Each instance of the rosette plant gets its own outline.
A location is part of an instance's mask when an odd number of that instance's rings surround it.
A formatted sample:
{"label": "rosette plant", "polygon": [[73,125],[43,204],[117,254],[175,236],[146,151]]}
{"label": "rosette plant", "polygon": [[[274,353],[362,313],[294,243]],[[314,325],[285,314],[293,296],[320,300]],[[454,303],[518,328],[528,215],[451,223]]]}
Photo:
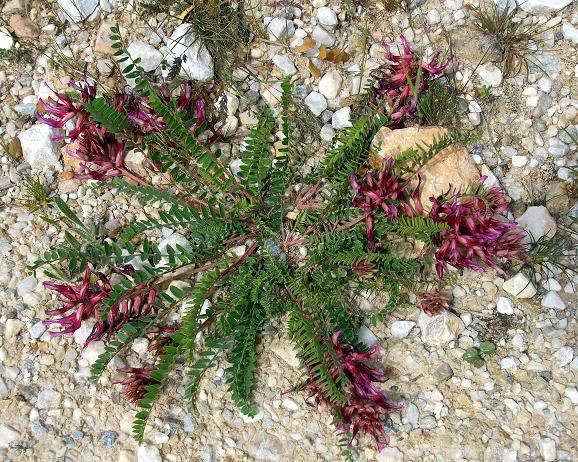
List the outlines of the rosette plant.
{"label": "rosette plant", "polygon": [[[114,356],[122,353],[136,337],[149,337],[153,361],[119,371],[127,375],[120,382],[128,399],[139,407],[134,424],[134,438],[142,442],[147,421],[168,380],[180,376],[186,383],[185,398],[193,408],[203,375],[224,358],[229,364],[225,374],[231,398],[242,413],[251,416],[257,412],[252,398],[257,340],[268,324],[283,321],[302,364],[305,379],[300,388],[333,413],[345,454],[349,454],[348,444],[361,431],[372,436],[380,449],[387,441],[383,426],[388,414],[401,408],[378,385],[388,379],[385,366],[379,362],[377,348],[370,349],[357,339],[360,327],[380,322],[411,293],[422,294],[434,279],[440,287],[449,267],[482,269],[503,264],[502,257],[515,258],[522,254],[521,244],[516,247],[505,217],[494,217],[502,211],[501,197],[480,187],[468,196],[454,194],[451,200],[436,197],[434,211],[426,214],[419,199],[420,186],[411,177],[427,160],[461,137],[448,135],[426,150],[405,153],[402,161],[385,160],[383,170],[369,173],[367,160],[374,134],[390,120],[382,115],[365,115],[342,133],[317,167],[304,175],[307,152],[293,125],[294,102],[290,82],[284,81],[280,110],[276,116],[263,106],[260,121],[243,142],[240,171],[234,173],[222,163],[220,151],[205,141],[204,109],[191,98],[188,87],[158,85],[148,80],[137,62],[131,62],[124,51],[117,27],[113,29],[118,59],[124,63],[124,75],[137,82],[129,104],[118,105],[119,96],[90,94],[68,110],[83,118],[76,140],[82,146],[83,178],[100,181],[103,187],[138,196],[142,202],[159,204],[149,216],[127,224],[114,238],[100,236],[57,197],[55,202],[72,226],[65,234],[65,239],[40,258],[36,265],[55,280],[45,285],[65,297],[64,303],[48,311],[53,335],[70,333],[86,322],[94,326],[87,343],[99,338],[107,343],[105,351],[91,367],[93,379],[97,381]],[[359,295],[368,291],[389,293],[388,304],[369,314],[358,306]],[[151,176],[134,173],[124,160],[132,149],[142,153]],[[395,248],[402,239],[424,242],[422,253],[402,257]],[[159,246],[160,229],[171,229],[183,238],[180,244]],[[490,243],[507,232],[509,237],[506,253]],[[443,264],[445,272],[435,272],[436,259]],[[431,312],[447,308],[442,299]],[[114,151],[113,161],[102,153]],[[484,215],[470,217],[474,208]],[[57,107],[49,113],[60,117]]]}

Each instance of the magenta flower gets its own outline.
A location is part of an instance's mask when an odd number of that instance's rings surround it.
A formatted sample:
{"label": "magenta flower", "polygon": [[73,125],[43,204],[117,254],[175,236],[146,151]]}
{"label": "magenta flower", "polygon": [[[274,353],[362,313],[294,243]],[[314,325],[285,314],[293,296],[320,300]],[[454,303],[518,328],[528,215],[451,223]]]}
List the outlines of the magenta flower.
{"label": "magenta flower", "polygon": [[[127,322],[150,314],[155,310],[154,302],[157,296],[157,290],[153,287],[141,284],[127,292],[121,300],[110,307],[105,319],[101,319],[102,303],[110,294],[113,288],[108,278],[101,272],[96,273],[97,281],[91,282],[92,272],[87,265],[82,283],[78,285],[57,284],[51,281],[45,281],[44,284],[47,288],[57,291],[69,301],[60,308],[46,311],[47,315],[65,315],[62,317],[43,321],[47,325],[59,324],[61,329],[57,331],[50,331],[51,335],[71,334],[80,328],[82,321],[93,318],[96,322],[84,346],[106,335],[110,336],[119,330]],[[114,270],[127,275],[127,269]]]}
{"label": "magenta flower", "polygon": [[159,384],[160,382],[150,377],[151,370],[143,368],[136,368],[128,367],[126,368],[120,368],[116,370],[127,374],[127,377],[122,380],[113,383],[124,385],[123,386],[123,393],[128,400],[136,405],[142,399],[147,392],[147,386]]}
{"label": "magenta flower", "polygon": [[[373,437],[379,451],[388,443],[388,438],[384,430],[385,421],[390,413],[401,410],[402,406],[395,403],[372,383],[379,382],[385,382],[388,378],[387,372],[368,365],[367,361],[374,359],[379,353],[378,347],[374,346],[364,353],[357,352],[352,346],[343,344],[338,340],[342,332],[338,331],[332,335],[331,339],[337,364],[329,372],[335,380],[343,374],[350,383],[349,389],[345,391],[348,403],[337,410],[340,418],[340,422],[337,427],[352,434],[352,438],[356,437],[360,430]],[[316,379],[312,377],[309,381],[305,387],[318,404],[329,402],[324,395],[323,389]],[[314,367],[307,371],[313,377]]]}
{"label": "magenta flower", "polygon": [[[377,86],[374,91],[374,102],[379,103],[378,98],[385,98],[390,108],[391,127],[399,128],[403,126],[406,120],[414,117],[416,112],[418,95],[427,90],[432,81],[440,77],[450,62],[449,58],[444,64],[439,61],[439,53],[435,54],[429,62],[425,62],[413,52],[403,34],[400,38],[404,52],[400,55],[393,54],[390,47],[385,44],[387,50],[386,63],[372,73],[377,80]],[[412,87],[416,90],[418,94],[414,94]]]}
{"label": "magenta flower", "polygon": [[410,187],[410,182],[404,179],[395,172],[393,158],[384,158],[383,163],[384,165],[376,181],[374,170],[367,173],[364,184],[360,184],[355,173],[351,173],[351,181],[355,195],[351,204],[362,209],[366,214],[366,231],[371,251],[375,251],[375,241],[373,235],[374,214],[379,208],[384,211],[388,220],[392,221],[398,218],[400,210],[410,217],[424,213],[419,197],[421,189],[421,178],[415,188]]}
{"label": "magenta flower", "polygon": [[83,281],[80,285],[58,284],[52,281],[44,281],[44,286],[61,294],[67,301],[61,308],[45,311],[48,316],[59,315],[65,315],[62,317],[44,321],[44,324],[49,325],[58,324],[62,329],[58,331],[50,331],[50,335],[59,335],[72,333],[79,329],[83,320],[93,317],[96,311],[96,307],[103,299],[107,297],[111,288],[106,283],[102,283],[91,284],[91,272],[88,265],[85,270]]}
{"label": "magenta flower", "polygon": [[[83,82],[71,80],[69,86],[79,92],[81,97],[80,101],[74,102],[69,96],[64,93],[52,91],[57,98],[50,97],[46,100],[39,99],[35,113],[35,117],[40,121],[55,128],[63,129],[69,121],[76,117],[75,126],[66,136],[74,141],[79,137],[89,124],[89,115],[83,108],[84,104],[96,96],[96,85],[85,77]],[[65,135],[55,136],[55,140],[62,140]]]}
{"label": "magenta flower", "polygon": [[424,312],[429,316],[433,316],[439,314],[444,311],[449,309],[450,305],[450,298],[444,295],[437,291],[432,291],[428,292],[424,292],[419,294],[419,305]]}
{"label": "magenta flower", "polygon": [[[481,187],[476,192],[470,195],[455,194],[451,197],[429,198],[433,205],[429,215],[434,221],[449,224],[449,229],[443,231],[435,238],[438,249],[435,253],[437,274],[442,277],[449,264],[460,270],[467,269],[482,271],[487,267],[492,267],[505,276],[500,260],[519,260],[526,247],[524,241],[525,233],[516,223],[507,219],[500,214],[508,208],[504,193],[499,187],[493,187],[486,190]],[[480,186],[485,179],[483,176],[480,180]]]}
{"label": "magenta flower", "polygon": [[109,179],[116,176],[125,176],[129,173],[125,163],[125,143],[112,134],[108,133],[105,128],[99,128],[95,126],[91,126],[84,132],[79,141],[79,145],[75,152],[70,151],[69,154],[83,161],[80,165],[86,173],[75,176],[79,179],[85,179],[89,178],[101,181]]}

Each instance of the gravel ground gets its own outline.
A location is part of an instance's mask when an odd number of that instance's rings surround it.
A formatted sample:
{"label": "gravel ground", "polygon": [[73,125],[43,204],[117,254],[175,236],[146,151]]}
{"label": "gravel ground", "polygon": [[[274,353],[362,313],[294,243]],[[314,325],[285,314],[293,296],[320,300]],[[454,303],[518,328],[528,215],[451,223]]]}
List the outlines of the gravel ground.
{"label": "gravel ground", "polygon": [[[298,394],[282,394],[298,381],[297,359],[283,335],[283,326],[272,326],[261,339],[255,399],[261,411],[250,421],[240,415],[226,395],[222,366],[204,385],[197,412],[192,415],[181,398],[184,390],[175,386],[160,402],[140,448],[130,438],[133,410],[121,397],[114,373],[106,374],[97,388],[89,379],[89,366],[103,349],[102,341],[80,348],[90,329],[82,328],[72,337],[50,337],[42,323],[45,309],[56,302],[42,287],[42,274],[32,275],[27,266],[61,237],[59,229],[42,218],[56,215],[48,207],[30,208],[24,186],[25,175],[33,175],[86,219],[112,234],[123,224],[155,211],[106,188],[72,179],[74,164],[51,139],[51,129],[35,125],[33,114],[37,98],[65,85],[72,64],[85,63],[86,71],[111,87],[118,78],[107,33],[112,22],[124,26],[131,52],[154,70],[169,52],[174,26],[163,14],[144,16],[133,2],[122,0],[7,0],[0,7],[0,327],[0,459],[8,461],[324,461],[340,460],[330,415],[320,413]],[[545,23],[541,50],[532,56],[541,65],[508,79],[492,61],[478,67],[484,37],[471,28],[473,0],[415,0],[410,22],[407,12],[379,13],[374,10],[349,19],[341,2],[314,0],[310,3],[272,8],[253,1],[255,20],[266,32],[248,51],[251,76],[241,70],[233,75],[237,89],[226,98],[227,128],[232,140],[221,147],[234,164],[240,140],[254,124],[257,99],[277,106],[277,82],[285,75],[292,75],[297,93],[318,117],[322,152],[336,132],[349,125],[349,97],[358,93],[369,70],[379,65],[384,54],[382,43],[395,43],[401,33],[426,52],[445,47],[448,34],[454,38],[458,80],[467,93],[462,120],[465,127],[478,126],[483,138],[469,154],[488,180],[502,184],[512,201],[512,214],[535,236],[552,236],[578,214],[571,167],[577,163],[576,145],[569,135],[576,132],[578,73],[578,6],[570,0],[527,0],[520,15],[524,21]],[[414,308],[397,310],[385,326],[364,335],[382,346],[386,363],[397,371],[387,386],[405,405],[403,413],[394,415],[387,426],[392,445],[378,454],[366,440],[359,451],[359,461],[578,461],[578,373],[576,272],[567,276],[554,269],[550,276],[528,286],[521,273],[506,281],[493,272],[463,275],[454,289],[454,312],[429,318]],[[312,58],[322,77],[312,77],[306,54],[299,49],[307,35],[330,47],[340,47],[352,57],[338,65]],[[487,339],[495,342],[498,351],[479,369],[461,359],[465,350]],[[213,62],[203,51],[188,62],[188,70],[202,79],[211,78]],[[112,365],[136,365],[147,346],[143,338]],[[479,87],[487,86],[492,96],[480,98]],[[575,268],[576,254],[569,254],[564,261]],[[369,307],[379,300],[363,300]]]}

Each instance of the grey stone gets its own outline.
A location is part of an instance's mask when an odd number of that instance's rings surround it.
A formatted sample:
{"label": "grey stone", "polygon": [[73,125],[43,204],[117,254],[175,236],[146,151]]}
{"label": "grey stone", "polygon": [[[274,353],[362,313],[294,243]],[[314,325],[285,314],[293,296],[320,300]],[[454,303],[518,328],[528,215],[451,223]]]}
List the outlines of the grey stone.
{"label": "grey stone", "polygon": [[58,4],[66,19],[70,22],[76,23],[86,19],[99,11],[99,0],[58,0]]}
{"label": "grey stone", "polygon": [[438,315],[429,317],[424,311],[420,313],[417,323],[421,330],[421,336],[424,343],[431,345],[442,345],[456,339],[462,333],[465,328],[463,321],[451,312],[446,311]]}
{"label": "grey stone", "polygon": [[452,378],[453,376],[453,371],[451,367],[446,363],[442,363],[434,372],[434,376],[438,382],[444,382]]}
{"label": "grey stone", "polygon": [[139,64],[146,72],[151,72],[158,68],[163,58],[162,53],[148,43],[141,41],[137,41],[130,44],[127,49],[127,52],[134,61],[138,58],[141,60]]}

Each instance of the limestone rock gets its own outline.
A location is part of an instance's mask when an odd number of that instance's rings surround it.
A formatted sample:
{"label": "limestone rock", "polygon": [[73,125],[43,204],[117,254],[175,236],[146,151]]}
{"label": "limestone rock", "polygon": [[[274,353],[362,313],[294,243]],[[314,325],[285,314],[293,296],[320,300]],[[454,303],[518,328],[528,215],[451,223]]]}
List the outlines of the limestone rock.
{"label": "limestone rock", "polygon": [[58,4],[64,15],[64,18],[70,22],[77,23],[84,20],[98,12],[99,8],[99,0],[58,0]]}
{"label": "limestone rock", "polygon": [[517,218],[517,223],[530,235],[532,239],[537,240],[544,236],[551,238],[555,235],[557,228],[556,223],[550,214],[547,208],[543,206],[529,206],[524,214]]}
{"label": "limestone rock", "polygon": [[154,46],[142,41],[137,41],[130,44],[127,49],[128,53],[133,60],[140,58],[141,60],[139,64],[146,72],[154,71],[160,64],[163,58],[162,54]]}
{"label": "limestone rock", "polygon": [[306,104],[315,116],[319,116],[327,107],[327,101],[323,95],[317,92],[311,92],[304,100]]}
{"label": "limestone rock", "polygon": [[267,30],[269,37],[270,41],[280,41],[284,39],[289,38],[293,35],[295,31],[295,27],[293,21],[283,18],[276,17],[272,19],[267,26]]}
{"label": "limestone rock", "polygon": [[571,4],[573,0],[526,0],[523,2],[519,2],[521,9],[528,12],[537,13],[545,13],[553,11],[557,11],[562,9]]}
{"label": "limestone rock", "polygon": [[40,170],[47,168],[53,169],[60,168],[60,164],[58,156],[58,152],[52,139],[56,132],[52,127],[42,124],[38,124],[31,127],[18,135],[22,148],[24,158],[30,165],[33,169]]}
{"label": "limestone rock", "polygon": [[167,42],[167,47],[170,55],[166,57],[169,63],[177,58],[184,58],[181,64],[181,68],[180,75],[184,78],[189,78],[200,81],[208,81],[212,79],[214,75],[214,67],[213,60],[207,48],[195,35],[192,29],[192,25],[187,23],[183,23],[176,28]]}
{"label": "limestone rock", "polygon": [[11,443],[17,440],[20,436],[18,432],[13,428],[4,423],[0,423],[0,448],[8,448]]}
{"label": "limestone rock", "polygon": [[158,448],[154,446],[146,444],[144,444],[138,447],[138,462],[162,462],[162,457],[160,452]]}
{"label": "limestone rock", "polygon": [[6,28],[2,27],[0,27],[0,50],[9,50],[13,48],[15,43],[10,33]]}
{"label": "limestone rock", "polygon": [[15,33],[17,37],[22,38],[34,38],[40,36],[40,28],[32,21],[28,18],[19,14],[15,14],[11,16],[9,22]]}
{"label": "limestone rock", "polygon": [[112,23],[102,23],[97,33],[94,47],[94,51],[101,54],[106,55],[112,55],[115,53],[115,49],[111,47],[114,42],[110,38],[112,33],[111,30]]}
{"label": "limestone rock", "polygon": [[516,275],[509,279],[505,281],[502,287],[504,291],[518,298],[531,298],[538,292],[534,286],[527,276],[522,273],[517,273]]}
{"label": "limestone rock", "polygon": [[407,337],[412,328],[416,325],[414,321],[400,320],[402,321],[397,321],[393,322],[390,326],[391,335],[395,338],[401,339]]}
{"label": "limestone rock", "polygon": [[417,322],[421,330],[422,341],[429,345],[443,345],[457,338],[465,328],[463,321],[451,312],[446,311],[438,315],[430,317],[425,312],[421,312]]}
{"label": "limestone rock", "polygon": [[[447,191],[451,187],[458,187],[477,181],[480,177],[477,167],[464,147],[457,145],[452,145],[443,150],[427,162],[418,172],[422,179],[423,185],[421,200],[425,209],[429,208],[430,203],[429,198],[438,196]],[[408,149],[431,145],[436,140],[448,132],[444,128],[435,126],[422,128],[412,127],[396,130],[392,130],[386,127],[381,128],[372,142],[372,152],[370,156],[370,163],[376,170],[383,167],[382,158],[387,157],[395,158]]]}

